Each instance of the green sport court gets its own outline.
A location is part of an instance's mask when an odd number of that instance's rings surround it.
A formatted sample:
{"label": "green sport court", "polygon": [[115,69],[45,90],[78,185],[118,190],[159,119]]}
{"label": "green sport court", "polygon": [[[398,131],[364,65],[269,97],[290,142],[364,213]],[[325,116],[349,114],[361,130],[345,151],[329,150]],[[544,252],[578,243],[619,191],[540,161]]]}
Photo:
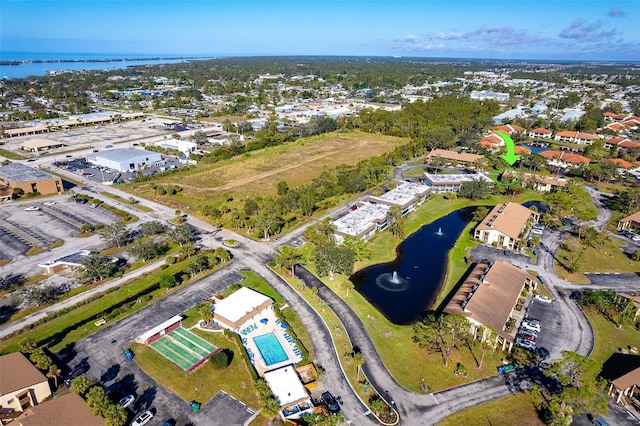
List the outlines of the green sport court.
{"label": "green sport court", "polygon": [[189,331],[181,327],[177,328],[150,344],[151,347],[188,373],[194,370],[208,359],[218,348],[210,343]]}

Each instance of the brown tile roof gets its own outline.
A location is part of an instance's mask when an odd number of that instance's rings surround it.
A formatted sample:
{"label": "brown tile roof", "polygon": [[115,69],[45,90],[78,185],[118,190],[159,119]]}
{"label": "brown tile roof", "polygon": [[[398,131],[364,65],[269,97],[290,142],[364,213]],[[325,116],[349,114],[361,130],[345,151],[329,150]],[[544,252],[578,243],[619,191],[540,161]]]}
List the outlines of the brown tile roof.
{"label": "brown tile roof", "polygon": [[472,163],[485,157],[481,155],[472,154],[468,153],[459,153],[454,151],[441,149],[435,149],[430,152],[426,157],[427,159],[435,157],[438,157],[446,159],[470,163]]}
{"label": "brown tile roof", "polygon": [[640,367],[639,367],[613,381],[612,383],[616,388],[621,390],[625,390],[635,385],[640,387]]}
{"label": "brown tile roof", "polygon": [[515,148],[515,153],[518,154],[530,154],[531,152],[531,150],[524,146],[520,145],[516,145]]}
{"label": "brown tile roof", "polygon": [[619,167],[622,168],[627,169],[631,168],[633,164],[623,159],[619,158],[613,158],[615,159],[610,159],[609,161],[615,164]]}
{"label": "brown tile roof", "polygon": [[519,204],[510,202],[505,204],[499,204],[495,206],[476,228],[478,230],[496,230],[508,236],[512,239],[518,240],[519,236],[526,224],[530,216],[536,213],[531,210]]}
{"label": "brown tile roof", "polygon": [[521,132],[525,131],[525,129],[515,124],[507,124],[505,125],[495,126],[490,128],[491,130],[495,130],[502,131],[506,133],[510,134],[514,132]]}
{"label": "brown tile roof", "polygon": [[6,395],[12,392],[38,384],[47,381],[46,376],[42,373],[20,352],[16,352],[1,356],[0,357],[0,395]]}
{"label": "brown tile roof", "polygon": [[624,223],[632,221],[638,223],[640,223],[640,211],[637,212],[632,214],[622,219],[620,219],[619,223]]}
{"label": "brown tile roof", "polygon": [[[447,305],[444,311],[451,314],[457,313],[466,316],[483,325],[491,326],[502,336],[513,342],[513,336],[503,330],[511,315],[512,311],[527,280],[531,278],[529,274],[505,261],[496,261],[490,268],[488,261],[484,260],[477,265],[458,290],[452,299]],[[467,301],[466,305],[463,310],[462,305],[463,301]],[[483,272],[488,268],[488,272]]]}
{"label": "brown tile roof", "polygon": [[561,132],[557,132],[556,134],[557,136],[566,137],[574,137],[576,133],[577,132],[571,131],[563,131]]}
{"label": "brown tile roof", "polygon": [[633,141],[629,140],[619,143],[618,146],[620,146],[626,148],[639,148],[640,146],[640,142]]}
{"label": "brown tile roof", "polygon": [[482,138],[480,142],[482,145],[491,148],[496,148],[500,146],[500,145],[504,145],[504,142],[500,136],[494,133],[491,134]]}
{"label": "brown tile roof", "polygon": [[590,140],[594,140],[599,139],[599,136],[593,134],[582,132],[576,132],[576,133],[575,137],[578,139]]}
{"label": "brown tile roof", "polygon": [[27,409],[23,413],[17,420],[21,426],[49,426],[53,425],[104,426],[105,422],[103,418],[93,414],[92,410],[80,396],[74,393],[69,393],[64,395]]}
{"label": "brown tile roof", "polygon": [[589,164],[591,160],[588,158],[577,154],[573,154],[566,151],[547,150],[538,154],[548,159],[558,159],[570,163],[577,164],[582,163]]}
{"label": "brown tile roof", "polygon": [[541,134],[551,134],[552,132],[552,131],[545,128],[538,128],[531,130],[530,133]]}

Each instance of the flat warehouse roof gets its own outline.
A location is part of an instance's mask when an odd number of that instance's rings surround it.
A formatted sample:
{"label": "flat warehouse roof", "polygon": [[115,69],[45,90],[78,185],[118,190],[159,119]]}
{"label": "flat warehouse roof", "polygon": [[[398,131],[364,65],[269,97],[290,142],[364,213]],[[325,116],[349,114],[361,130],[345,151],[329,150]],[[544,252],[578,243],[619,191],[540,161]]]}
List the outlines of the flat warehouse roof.
{"label": "flat warehouse roof", "polygon": [[42,180],[52,179],[57,177],[37,169],[32,168],[19,163],[11,163],[0,168],[0,176],[10,181],[17,182],[26,182]]}
{"label": "flat warehouse roof", "polygon": [[115,149],[111,150],[105,151],[96,154],[88,155],[87,159],[104,160],[119,162],[127,162],[142,158],[152,158],[148,161],[155,161],[161,159],[161,155],[155,152],[138,149]]}

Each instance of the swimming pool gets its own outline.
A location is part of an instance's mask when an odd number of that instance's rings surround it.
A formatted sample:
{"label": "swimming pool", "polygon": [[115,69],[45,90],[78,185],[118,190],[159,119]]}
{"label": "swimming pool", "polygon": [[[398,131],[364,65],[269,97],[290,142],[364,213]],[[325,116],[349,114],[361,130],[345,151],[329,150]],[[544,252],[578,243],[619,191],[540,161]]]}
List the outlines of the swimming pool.
{"label": "swimming pool", "polygon": [[255,337],[253,339],[266,365],[268,366],[288,360],[289,358],[274,332],[267,334]]}

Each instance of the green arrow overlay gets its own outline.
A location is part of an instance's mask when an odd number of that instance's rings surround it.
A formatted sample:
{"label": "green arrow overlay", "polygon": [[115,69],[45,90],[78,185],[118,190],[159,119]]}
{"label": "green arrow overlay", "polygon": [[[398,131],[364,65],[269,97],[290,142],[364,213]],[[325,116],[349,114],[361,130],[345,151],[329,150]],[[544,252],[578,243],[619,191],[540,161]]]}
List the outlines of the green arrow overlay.
{"label": "green arrow overlay", "polygon": [[510,136],[506,133],[501,131],[495,131],[503,140],[505,142],[507,149],[507,153],[501,156],[511,167],[521,156],[515,154],[515,145],[513,141]]}

